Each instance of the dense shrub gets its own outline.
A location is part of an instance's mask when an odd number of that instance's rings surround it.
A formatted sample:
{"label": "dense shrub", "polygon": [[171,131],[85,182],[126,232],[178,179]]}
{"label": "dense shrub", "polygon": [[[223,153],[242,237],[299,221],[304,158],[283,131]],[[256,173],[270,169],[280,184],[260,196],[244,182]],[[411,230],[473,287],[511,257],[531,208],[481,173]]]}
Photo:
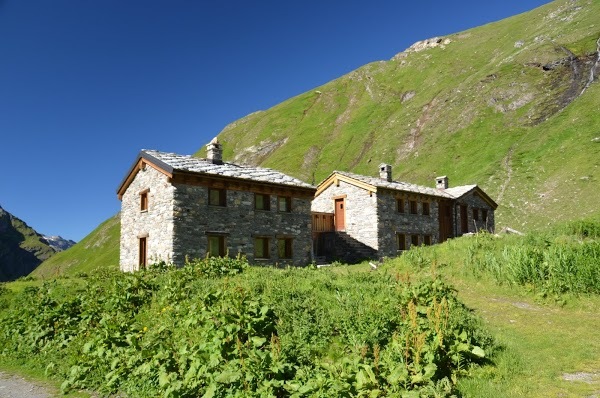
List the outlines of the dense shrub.
{"label": "dense shrub", "polygon": [[380,272],[343,274],[329,270],[247,268],[243,258],[210,263],[194,262],[180,269],[164,266],[133,274],[108,272],[90,275],[82,282],[56,281],[22,291],[11,299],[8,307],[0,312],[0,359],[20,361],[64,380],[63,389],[90,388],[105,394],[120,392],[134,396],[221,397],[229,396],[328,397],[353,396],[448,396],[456,392],[456,380],[472,366],[485,360],[485,350],[493,344],[473,316],[457,299],[454,291],[437,278],[413,285],[397,275]]}

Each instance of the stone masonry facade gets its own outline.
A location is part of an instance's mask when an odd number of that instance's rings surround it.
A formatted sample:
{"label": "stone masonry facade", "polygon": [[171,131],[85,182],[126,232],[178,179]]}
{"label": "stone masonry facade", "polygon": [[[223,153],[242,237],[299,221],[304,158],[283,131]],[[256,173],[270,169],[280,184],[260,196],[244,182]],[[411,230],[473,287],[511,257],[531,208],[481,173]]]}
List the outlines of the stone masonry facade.
{"label": "stone masonry facade", "polygon": [[[316,213],[329,213],[336,219],[337,201],[343,200],[344,211],[343,222],[334,221],[336,234],[343,232],[354,240],[373,249],[379,258],[395,256],[415,245],[430,245],[454,237],[483,230],[494,232],[494,211],[497,205],[480,189],[475,185],[470,185],[448,188],[448,180],[447,176],[437,177],[435,188],[421,186],[391,180],[391,165],[380,164],[380,178],[364,176],[345,172],[334,172],[318,186],[316,196],[312,204],[312,211]],[[319,239],[319,232],[314,239]],[[460,218],[466,216],[465,222]],[[442,216],[442,205],[445,210]]]}
{"label": "stone masonry facade", "polygon": [[343,197],[345,209],[345,231],[349,236],[366,245],[378,251],[378,224],[377,196],[374,194],[370,195],[369,192],[352,184],[340,180],[338,184],[333,184],[319,195],[315,197],[312,203],[312,212],[334,213],[334,199]]}
{"label": "stone masonry facade", "polygon": [[[209,240],[217,242],[222,255],[236,256],[240,254],[247,257],[249,263],[279,266],[305,266],[312,262],[312,251],[311,201],[314,195],[315,187],[273,170],[240,166],[222,162],[218,152],[216,159],[200,159],[187,156],[143,150],[117,192],[122,201],[121,216],[120,265],[122,271],[136,271],[142,266],[163,261],[181,266],[188,260],[205,257],[210,253]],[[224,201],[210,204],[210,189],[224,192]]]}
{"label": "stone masonry facade", "polygon": [[[168,181],[168,177],[151,167],[147,166],[139,171],[122,197],[121,216],[120,261],[122,271],[133,271],[137,269],[139,262],[139,238],[146,238],[148,250],[147,257],[152,262],[164,261],[170,262],[173,258],[174,204],[174,188]],[[140,197],[144,191],[148,196],[148,210],[142,211],[140,207]]]}
{"label": "stone masonry facade", "polygon": [[[311,231],[310,198],[291,197],[291,211],[279,211],[277,204],[279,195],[269,195],[270,206],[268,211],[255,209],[255,193],[251,191],[226,190],[226,206],[213,206],[208,203],[208,187],[177,184],[175,188],[175,205],[174,217],[175,221],[173,261],[176,264],[184,264],[186,255],[190,258],[203,258],[207,254],[208,236],[212,234],[225,237],[225,245],[229,256],[245,255],[252,264],[264,264],[305,266],[311,262]],[[277,239],[292,239],[292,258],[278,258]],[[255,246],[256,238],[267,238],[269,255],[259,259],[255,258]]]}
{"label": "stone masonry facade", "polygon": [[[399,249],[398,239],[404,239],[404,246],[407,250],[413,243],[413,238],[417,243],[417,245],[438,243],[439,233],[438,208],[438,201],[434,198],[426,196],[382,190],[378,192],[378,222],[379,228],[378,235],[380,244],[378,253],[379,257],[397,256]],[[416,204],[416,213],[411,213],[411,201]],[[429,206],[428,211],[424,211],[424,206]],[[397,208],[402,205],[402,209]]]}

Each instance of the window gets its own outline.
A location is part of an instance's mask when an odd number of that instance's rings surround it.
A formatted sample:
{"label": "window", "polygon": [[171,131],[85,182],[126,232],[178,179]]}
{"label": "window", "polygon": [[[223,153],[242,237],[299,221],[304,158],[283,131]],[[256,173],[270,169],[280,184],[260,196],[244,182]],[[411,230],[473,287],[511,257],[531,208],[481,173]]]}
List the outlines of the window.
{"label": "window", "polygon": [[145,237],[141,237],[143,238],[139,238],[139,269],[145,269],[147,265],[147,238]]}
{"label": "window", "polygon": [[270,196],[265,194],[255,194],[255,209],[260,210],[270,210]]}
{"label": "window", "polygon": [[403,213],[405,212],[404,205],[405,207],[404,200],[404,199],[397,199],[397,210],[399,213]]}
{"label": "window", "polygon": [[429,235],[424,235],[423,240],[424,245],[431,245],[431,236]]}
{"label": "window", "polygon": [[411,235],[411,246],[418,246],[419,244],[419,236],[417,235]]}
{"label": "window", "polygon": [[417,205],[417,201],[410,200],[410,213],[413,214],[418,214]]}
{"label": "window", "polygon": [[148,209],[148,190],[146,190],[140,193],[140,210],[143,211],[147,211]]}
{"label": "window", "polygon": [[479,209],[475,208],[473,210],[473,219],[476,221],[480,220],[479,219]]}
{"label": "window", "polygon": [[292,238],[280,238],[277,240],[278,252],[278,257],[281,259],[288,259],[292,258]]}
{"label": "window", "polygon": [[397,250],[406,250],[406,239],[404,234],[397,233],[396,235],[397,239]]}
{"label": "window", "polygon": [[215,189],[209,188],[209,205],[216,206],[222,206],[222,207],[226,206],[226,191],[223,189]]}
{"label": "window", "polygon": [[225,236],[217,235],[208,235],[208,255],[211,257],[224,257],[226,253],[225,252]]}
{"label": "window", "polygon": [[279,196],[278,199],[278,211],[281,212],[291,212],[291,197],[283,196]]}
{"label": "window", "polygon": [[265,237],[257,237],[256,239],[255,237],[254,248],[254,257],[257,258],[268,258],[270,257],[269,252],[269,238]]}
{"label": "window", "polygon": [[425,215],[430,215],[430,206],[429,202],[423,202],[422,205],[422,214]]}
{"label": "window", "polygon": [[481,210],[482,212],[482,221],[487,222],[487,209],[483,209]]}

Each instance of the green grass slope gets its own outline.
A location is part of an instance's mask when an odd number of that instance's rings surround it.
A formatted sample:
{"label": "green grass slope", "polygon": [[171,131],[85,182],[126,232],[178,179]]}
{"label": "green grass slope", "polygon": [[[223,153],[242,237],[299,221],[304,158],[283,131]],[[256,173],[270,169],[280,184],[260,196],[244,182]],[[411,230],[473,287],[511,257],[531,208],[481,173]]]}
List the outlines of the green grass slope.
{"label": "green grass slope", "polygon": [[[600,177],[600,90],[597,79],[587,88],[591,69],[600,72],[596,62],[600,29],[596,18],[600,13],[600,1],[560,0],[523,14],[446,37],[436,46],[417,51],[409,49],[387,61],[374,62],[324,85],[290,99],[268,110],[251,114],[227,126],[219,135],[228,160],[274,168],[316,184],[335,169],[375,175],[378,163],[385,162],[394,165],[394,178],[432,186],[435,175],[449,175],[451,185],[478,183],[500,204],[497,214],[498,225],[527,230],[560,221],[590,216],[600,212],[600,195],[594,194]],[[195,155],[205,156],[203,147]]]}
{"label": "green grass slope", "polygon": [[100,268],[118,269],[119,265],[119,247],[120,225],[120,217],[118,213],[104,222],[81,241],[67,250],[58,253],[41,264],[31,273],[32,276],[40,278],[49,278],[61,275],[75,275],[79,273],[87,273],[95,269]]}

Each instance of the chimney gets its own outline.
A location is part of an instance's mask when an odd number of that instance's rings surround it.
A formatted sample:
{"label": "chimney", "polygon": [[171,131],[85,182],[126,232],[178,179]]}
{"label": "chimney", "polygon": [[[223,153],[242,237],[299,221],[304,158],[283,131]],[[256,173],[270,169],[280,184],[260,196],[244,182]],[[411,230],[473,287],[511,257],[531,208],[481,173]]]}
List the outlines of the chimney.
{"label": "chimney", "polygon": [[207,158],[211,163],[216,164],[223,164],[222,157],[222,146],[218,141],[217,137],[214,137],[207,146]]}
{"label": "chimney", "polygon": [[392,181],[392,166],[387,164],[383,163],[379,165],[379,172],[380,178],[390,182]]}
{"label": "chimney", "polygon": [[436,177],[436,187],[437,189],[441,189],[443,190],[448,188],[448,177],[446,176],[439,176],[441,177]]}

